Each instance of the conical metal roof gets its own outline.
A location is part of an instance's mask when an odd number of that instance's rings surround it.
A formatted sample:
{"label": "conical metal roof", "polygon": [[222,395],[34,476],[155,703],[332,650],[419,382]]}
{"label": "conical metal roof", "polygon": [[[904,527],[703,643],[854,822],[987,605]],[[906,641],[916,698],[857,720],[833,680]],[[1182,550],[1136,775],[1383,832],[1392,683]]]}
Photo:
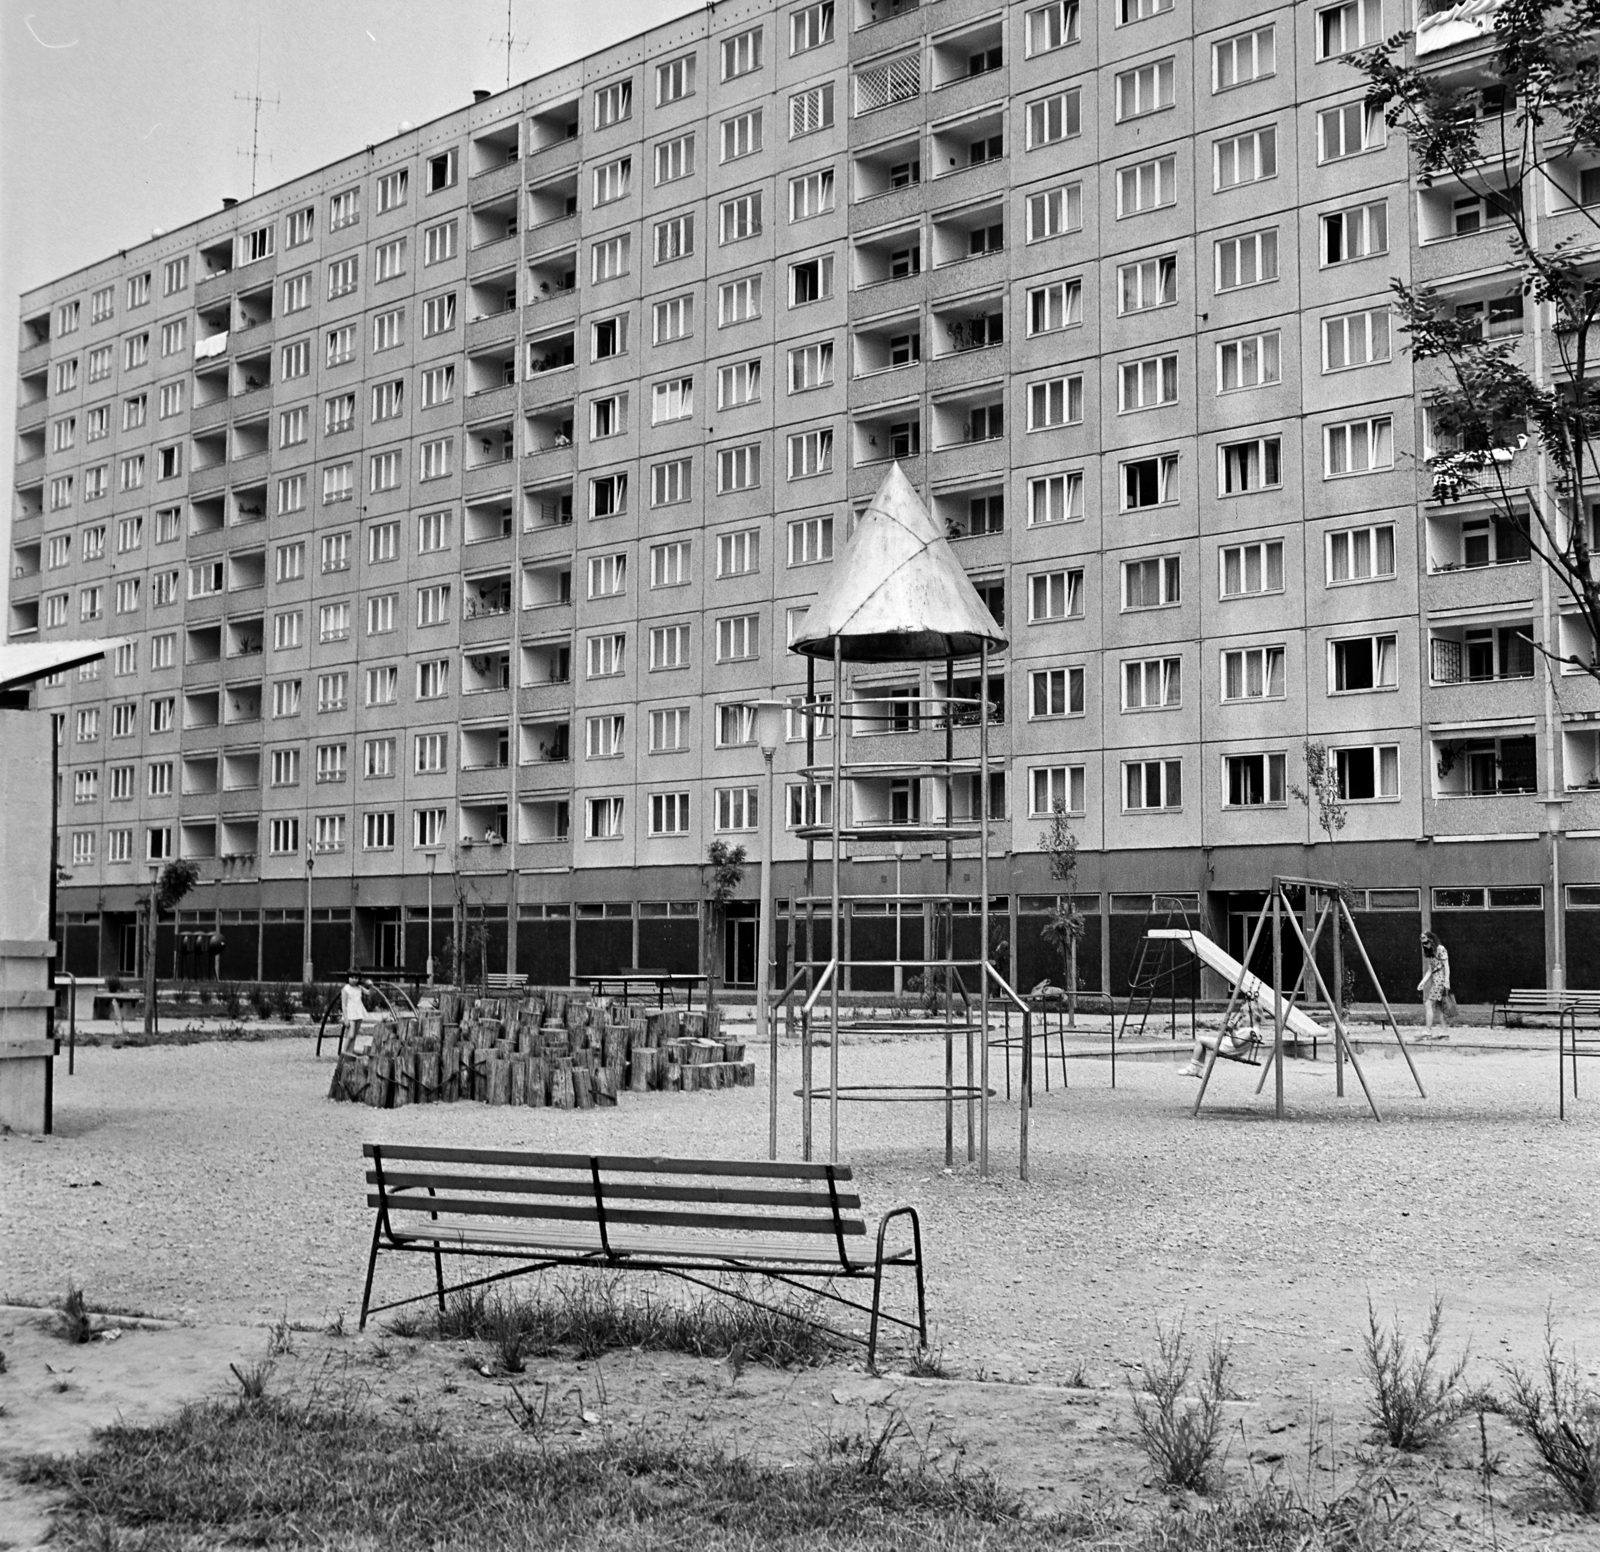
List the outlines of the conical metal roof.
{"label": "conical metal roof", "polygon": [[792,651],[831,660],[836,639],[846,662],[886,662],[932,660],[976,654],[983,645],[1002,650],[1009,643],[899,465],[895,462],[843,550],[836,556],[828,580],[808,612],[792,644]]}

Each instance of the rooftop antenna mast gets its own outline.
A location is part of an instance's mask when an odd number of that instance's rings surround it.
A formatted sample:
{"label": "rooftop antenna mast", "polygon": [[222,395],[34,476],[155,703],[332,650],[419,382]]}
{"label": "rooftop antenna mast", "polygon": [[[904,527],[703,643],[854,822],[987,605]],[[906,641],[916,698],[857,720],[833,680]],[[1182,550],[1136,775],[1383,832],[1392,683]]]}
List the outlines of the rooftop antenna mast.
{"label": "rooftop antenna mast", "polygon": [[[235,93],[235,100],[252,103],[253,107],[252,141],[249,153],[251,164],[251,184],[250,191],[252,198],[257,191],[258,166],[260,157],[259,138],[259,122],[262,105],[280,106],[282,101],[280,97],[264,98],[261,94],[260,36],[258,30],[258,57],[256,87],[255,92],[248,94]],[[270,152],[266,160],[271,161]]]}
{"label": "rooftop antenna mast", "polygon": [[516,38],[513,26],[513,0],[507,0],[505,32],[503,35],[492,35],[489,41],[493,44],[504,44],[506,51],[506,77],[505,85],[508,90],[512,83],[512,59],[513,49],[526,50],[529,46],[529,40]]}

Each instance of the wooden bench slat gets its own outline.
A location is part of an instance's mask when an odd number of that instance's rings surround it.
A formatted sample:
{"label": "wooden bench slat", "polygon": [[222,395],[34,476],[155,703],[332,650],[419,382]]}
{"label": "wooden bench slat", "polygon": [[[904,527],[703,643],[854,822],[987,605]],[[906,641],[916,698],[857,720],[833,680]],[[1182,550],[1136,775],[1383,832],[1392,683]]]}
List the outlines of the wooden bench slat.
{"label": "wooden bench slat", "polygon": [[[647,1234],[625,1229],[607,1235],[614,1254],[720,1262],[776,1262],[799,1265],[840,1266],[837,1248],[744,1238],[720,1240]],[[541,1251],[586,1252],[602,1257],[604,1252],[597,1232],[588,1235],[553,1232],[539,1235],[467,1225],[458,1226],[424,1224],[395,1233],[396,1243],[467,1249],[480,1245],[520,1250],[533,1254]]]}
{"label": "wooden bench slat", "polygon": [[[853,1236],[866,1234],[864,1222],[858,1219],[823,1217],[785,1217],[754,1214],[714,1213],[645,1208],[608,1208],[604,1211],[605,1222],[611,1223],[790,1234],[833,1235],[840,1233]],[[370,1208],[386,1207],[390,1213],[405,1212],[598,1223],[601,1216],[592,1201],[585,1204],[507,1202],[468,1198],[432,1197],[394,1197],[374,1193],[367,1198]]]}
{"label": "wooden bench slat", "polygon": [[670,1158],[662,1157],[541,1153],[506,1150],[430,1147],[424,1145],[364,1143],[363,1152],[368,1158],[537,1169],[566,1168],[588,1172],[595,1163],[604,1171],[685,1175],[729,1176],[768,1179],[827,1180],[845,1181],[853,1178],[850,1166],[784,1162]]}
{"label": "wooden bench slat", "polygon": [[[643,1184],[614,1184],[607,1181],[603,1190],[604,1200],[634,1200],[809,1208],[831,1214],[836,1203],[840,1209],[858,1209],[861,1205],[858,1193],[841,1191],[834,1197],[818,1192]],[[530,1195],[593,1197],[592,1178],[555,1180],[412,1172],[396,1173],[384,1170],[381,1179],[385,1189],[392,1192],[425,1189]],[[380,1177],[375,1169],[366,1172],[367,1185],[377,1187]]]}

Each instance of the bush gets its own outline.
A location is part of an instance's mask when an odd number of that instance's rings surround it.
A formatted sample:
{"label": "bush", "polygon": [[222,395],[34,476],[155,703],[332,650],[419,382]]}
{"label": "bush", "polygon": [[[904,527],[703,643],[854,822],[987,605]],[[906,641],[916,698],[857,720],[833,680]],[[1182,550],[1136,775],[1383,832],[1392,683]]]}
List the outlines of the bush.
{"label": "bush", "polygon": [[1182,1322],[1172,1329],[1157,1325],[1158,1351],[1154,1360],[1142,1364],[1142,1387],[1130,1386],[1135,1423],[1141,1443],[1164,1484],[1206,1492],[1213,1484],[1214,1472],[1221,1465],[1222,1403],[1229,1396],[1227,1373],[1232,1347],[1214,1336],[1207,1358],[1205,1370],[1192,1400],[1185,1396],[1194,1363],[1188,1351]]}
{"label": "bush", "polygon": [[203,1007],[209,1006],[214,998],[213,986],[209,983],[202,981],[197,987],[197,997],[199,1004]]}
{"label": "bush", "polygon": [[219,988],[218,997],[225,1015],[230,1019],[236,1021],[242,1017],[245,1004],[245,999],[242,988],[235,982],[227,982]]}
{"label": "bush", "polygon": [[112,994],[119,993],[124,989],[124,983],[121,977],[117,975],[109,975],[106,980],[107,991]]}
{"label": "bush", "polygon": [[289,985],[283,982],[273,982],[267,989],[268,998],[273,1016],[284,1022],[291,1020],[295,1011],[295,1000]]}
{"label": "bush", "polygon": [[1539,1372],[1530,1376],[1514,1365],[1506,1373],[1511,1388],[1505,1404],[1506,1415],[1530,1437],[1537,1453],[1539,1466],[1582,1514],[1593,1514],[1600,1509],[1600,1390],[1581,1379],[1575,1361],[1570,1367],[1561,1357],[1547,1316],[1544,1360]]}
{"label": "bush", "polygon": [[263,985],[258,984],[251,987],[248,994],[248,999],[258,1018],[265,1019],[269,1017],[273,1010],[273,1000],[267,988]]}
{"label": "bush", "polygon": [[1367,1331],[1363,1337],[1363,1366],[1374,1389],[1367,1407],[1377,1435],[1399,1450],[1420,1451],[1436,1440],[1461,1411],[1461,1382],[1467,1363],[1466,1352],[1446,1371],[1440,1365],[1443,1299],[1434,1295],[1420,1353],[1413,1353],[1399,1328],[1398,1315],[1390,1329],[1383,1330],[1369,1297]]}
{"label": "bush", "polygon": [[83,1290],[70,1284],[57,1310],[54,1328],[57,1335],[67,1342],[77,1345],[86,1344],[93,1339],[93,1322],[87,1306]]}

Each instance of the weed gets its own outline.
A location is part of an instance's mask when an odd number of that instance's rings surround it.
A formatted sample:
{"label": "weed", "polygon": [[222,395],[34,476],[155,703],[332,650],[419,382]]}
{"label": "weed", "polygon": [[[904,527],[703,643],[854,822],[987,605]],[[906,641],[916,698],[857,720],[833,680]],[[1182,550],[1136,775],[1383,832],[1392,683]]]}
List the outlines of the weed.
{"label": "weed", "polygon": [[443,1328],[443,1317],[436,1318],[424,1312],[420,1306],[396,1315],[384,1324],[384,1329],[394,1336],[401,1338],[419,1338],[433,1336],[444,1338],[454,1333],[446,1333]]}
{"label": "weed", "polygon": [[294,1350],[293,1335],[293,1328],[285,1312],[271,1327],[269,1332],[268,1347],[269,1356],[275,1357],[292,1354]]}
{"label": "weed", "polygon": [[1193,1367],[1182,1321],[1170,1329],[1157,1323],[1158,1350],[1155,1359],[1142,1364],[1142,1388],[1130,1385],[1135,1422],[1141,1443],[1165,1485],[1190,1488],[1198,1492],[1207,1492],[1220,1461],[1222,1438],[1222,1403],[1228,1394],[1227,1373],[1232,1347],[1214,1336],[1207,1357],[1205,1369],[1192,1399],[1185,1395]]}
{"label": "weed", "polygon": [[244,1012],[245,1000],[242,990],[238,983],[230,982],[223,984],[219,990],[219,999],[226,1017],[234,1021],[240,1020]]}
{"label": "weed", "polygon": [[248,996],[249,1004],[254,1010],[258,1018],[265,1019],[269,1017],[273,1010],[273,1004],[266,987],[260,984],[256,984],[249,989]]}
{"label": "weed", "polygon": [[[773,1308],[700,1296],[686,1303],[658,1297],[634,1283],[623,1286],[620,1279],[583,1278],[556,1286],[542,1285],[531,1298],[517,1299],[478,1288],[455,1294],[433,1327],[442,1339],[481,1340],[503,1347],[514,1331],[521,1339],[519,1358],[574,1350],[586,1358],[621,1349],[682,1352],[725,1360],[738,1346],[745,1362],[787,1368],[818,1364],[834,1350],[836,1340],[810,1323],[810,1306],[796,1302]],[[426,1334],[428,1325],[416,1319],[388,1325],[395,1334]],[[730,1285],[729,1292],[740,1293],[742,1285]]]}
{"label": "weed", "polygon": [[212,986],[206,982],[201,982],[197,989],[197,1000],[201,1007],[208,1007],[214,999],[214,992]]}
{"label": "weed", "polygon": [[1581,1378],[1575,1360],[1569,1364],[1559,1353],[1547,1313],[1544,1358],[1539,1370],[1530,1375],[1515,1365],[1506,1371],[1510,1390],[1505,1406],[1506,1414],[1532,1439],[1541,1469],[1579,1511],[1588,1515],[1600,1510],[1600,1390]]}
{"label": "weed", "polygon": [[1073,1366],[1068,1372],[1062,1383],[1068,1388],[1081,1389],[1093,1389],[1093,1383],[1084,1361],[1080,1359],[1075,1361]]}
{"label": "weed", "polygon": [[384,1363],[390,1358],[392,1351],[387,1344],[379,1342],[373,1345],[370,1355],[374,1363]]}
{"label": "weed", "polygon": [[935,1349],[931,1348],[919,1348],[914,1352],[907,1371],[912,1377],[931,1379],[947,1379],[951,1377],[951,1372],[944,1361],[944,1348]]}
{"label": "weed", "polygon": [[496,1356],[503,1370],[508,1374],[522,1374],[526,1369],[525,1354],[527,1343],[527,1335],[514,1320],[504,1322],[494,1342]]}
{"label": "weed", "polygon": [[268,1359],[256,1363],[241,1371],[237,1365],[230,1362],[229,1367],[239,1383],[242,1399],[248,1401],[258,1401],[265,1397],[267,1384],[273,1367],[272,1361]]}
{"label": "weed", "polygon": [[83,1290],[70,1284],[58,1309],[54,1327],[56,1334],[69,1343],[79,1345],[90,1342],[94,1334],[92,1317],[88,1311]]}
{"label": "weed", "polygon": [[548,1415],[549,1397],[549,1385],[542,1382],[539,1386],[540,1396],[537,1406],[525,1397],[517,1386],[511,1386],[513,1401],[506,1403],[506,1411],[519,1431],[533,1435],[542,1445]]}
{"label": "weed", "polygon": [[4,1351],[0,1349],[0,1374],[5,1374],[8,1369],[8,1364]]}
{"label": "weed", "polygon": [[1415,1352],[1400,1330],[1398,1314],[1388,1331],[1381,1326],[1370,1297],[1368,1301],[1368,1326],[1362,1340],[1362,1360],[1373,1391],[1367,1405],[1376,1436],[1398,1449],[1410,1452],[1422,1450],[1439,1438],[1461,1412],[1461,1381],[1468,1361],[1466,1351],[1446,1370],[1441,1359],[1443,1300],[1435,1294],[1419,1352]]}
{"label": "weed", "polygon": [[342,1338],[348,1335],[345,1313],[341,1308],[336,1315],[324,1328],[324,1334],[336,1338]]}

